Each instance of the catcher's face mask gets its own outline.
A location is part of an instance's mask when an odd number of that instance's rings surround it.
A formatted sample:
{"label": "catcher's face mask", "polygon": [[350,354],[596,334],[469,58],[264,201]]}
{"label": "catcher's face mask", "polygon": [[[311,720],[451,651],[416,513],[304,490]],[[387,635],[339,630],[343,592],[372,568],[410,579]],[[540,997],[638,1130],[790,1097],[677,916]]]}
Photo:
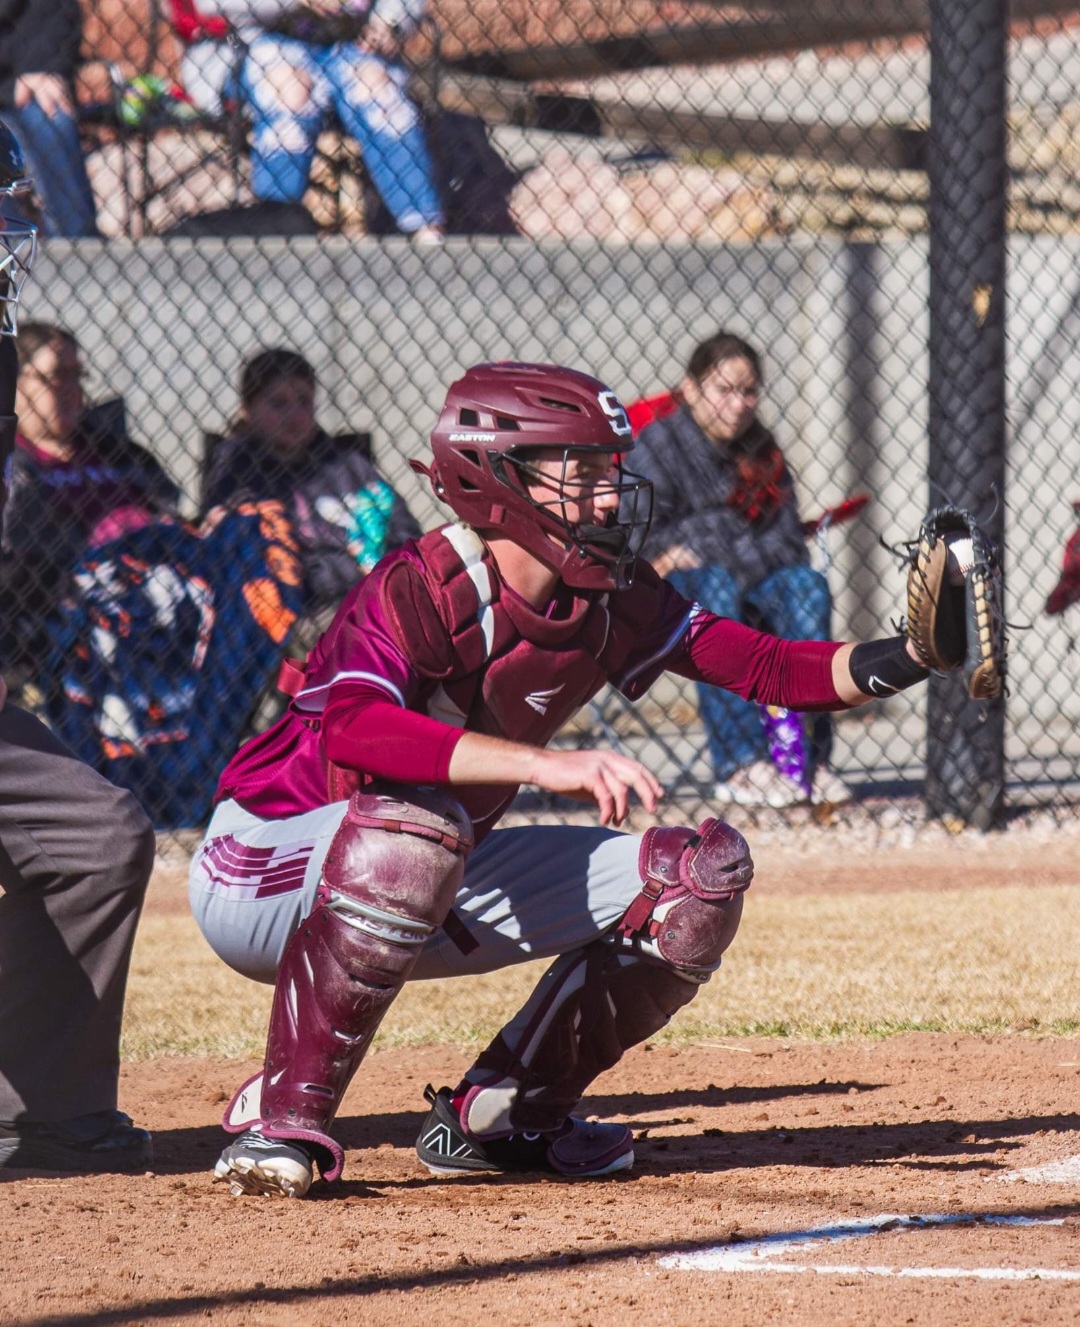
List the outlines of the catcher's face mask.
{"label": "catcher's face mask", "polygon": [[37,230],[35,226],[0,210],[0,335],[14,336],[17,331],[19,304],[24,283],[31,270],[37,254]]}
{"label": "catcher's face mask", "polygon": [[37,227],[8,209],[13,198],[29,196],[33,184],[27,173],[21,148],[8,127],[0,120],[0,335],[14,336],[17,329],[18,306],[23,284],[33,265],[37,250]]}

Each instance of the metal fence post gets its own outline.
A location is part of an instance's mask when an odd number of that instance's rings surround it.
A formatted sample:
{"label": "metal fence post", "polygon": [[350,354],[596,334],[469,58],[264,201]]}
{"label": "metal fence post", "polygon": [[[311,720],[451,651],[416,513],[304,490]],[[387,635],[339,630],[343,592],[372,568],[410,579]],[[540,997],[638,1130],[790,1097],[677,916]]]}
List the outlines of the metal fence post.
{"label": "metal fence post", "polygon": [[[929,506],[949,502],[972,510],[991,534],[1003,544],[1005,463],[1005,289],[1007,0],[931,0],[931,46],[929,404]],[[988,830],[1004,820],[1004,701],[971,701],[959,676],[931,678],[928,709],[926,805],[930,814]]]}

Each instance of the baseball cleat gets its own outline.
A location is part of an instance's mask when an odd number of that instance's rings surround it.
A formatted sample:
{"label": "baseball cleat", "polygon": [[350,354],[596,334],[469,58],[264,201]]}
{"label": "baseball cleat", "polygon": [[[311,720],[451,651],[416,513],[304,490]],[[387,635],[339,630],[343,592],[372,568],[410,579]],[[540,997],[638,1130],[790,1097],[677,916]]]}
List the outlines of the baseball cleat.
{"label": "baseball cleat", "polygon": [[466,1133],[452,1102],[451,1089],[445,1086],[437,1091],[429,1084],[423,1094],[432,1107],[420,1132],[416,1146],[418,1157],[431,1173],[445,1177],[482,1172],[551,1172],[567,1178],[596,1178],[631,1168],[634,1159],[631,1131],[626,1126],[567,1118],[559,1128],[543,1132],[520,1132],[507,1137],[482,1140]]}
{"label": "baseball cleat", "polygon": [[227,1182],[232,1196],[255,1195],[300,1198],[306,1194],[313,1180],[313,1161],[307,1150],[297,1142],[272,1139],[253,1129],[242,1134],[225,1148],[214,1168],[215,1179]]}
{"label": "baseball cleat", "polygon": [[14,1124],[0,1124],[0,1168],[63,1171],[82,1173],[104,1173],[145,1169],[154,1159],[150,1133],[133,1126],[130,1117],[118,1110],[104,1110],[53,1123],[21,1122]]}

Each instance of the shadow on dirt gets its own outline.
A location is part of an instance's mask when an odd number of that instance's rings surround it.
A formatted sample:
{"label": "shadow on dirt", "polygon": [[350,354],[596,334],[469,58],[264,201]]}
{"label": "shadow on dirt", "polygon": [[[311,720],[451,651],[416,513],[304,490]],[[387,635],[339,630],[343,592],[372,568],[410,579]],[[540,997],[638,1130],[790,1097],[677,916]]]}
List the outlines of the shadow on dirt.
{"label": "shadow on dirt", "polygon": [[[808,1096],[845,1095],[875,1091],[878,1085],[852,1081],[721,1088],[711,1084],[704,1088],[663,1093],[634,1093],[587,1098],[583,1108],[591,1115],[624,1117],[636,1133],[672,1126],[671,1118],[652,1118],[655,1113],[676,1110],[718,1108],[728,1105],[764,1104]],[[211,1169],[228,1137],[216,1125],[191,1128],[153,1130],[155,1158],[152,1168],[156,1174],[180,1174]],[[339,1117],[333,1132],[346,1149],[364,1150],[387,1144],[397,1148],[412,1149],[427,1111],[418,1092],[419,1111]],[[5,1178],[0,1169],[0,1184]]]}
{"label": "shadow on dirt", "polygon": [[[571,1266],[601,1269],[658,1257],[673,1252],[690,1253],[773,1233],[766,1230],[754,1232],[742,1231],[736,1241],[715,1234],[704,1239],[629,1243],[587,1252],[576,1250],[544,1256],[477,1262],[395,1276],[373,1275],[322,1280],[319,1284],[277,1288],[238,1289],[226,1294],[153,1299],[129,1303],[114,1309],[97,1309],[92,1312],[44,1316],[25,1323],[22,1327],[113,1327],[211,1315],[215,1310],[291,1306],[298,1312],[321,1302],[405,1292],[430,1292],[441,1289],[498,1282],[510,1276],[517,1278],[548,1274]],[[1080,1205],[1051,1205],[1034,1207],[1002,1209],[1001,1214],[1032,1219],[1066,1219],[1080,1216]],[[999,1214],[995,1208],[982,1208],[972,1217],[975,1224],[982,1218]]]}
{"label": "shadow on dirt", "polygon": [[662,1137],[663,1122],[643,1139],[636,1133],[636,1174],[667,1174],[687,1171],[708,1172],[779,1165],[833,1168],[891,1165],[922,1171],[1005,1171],[1012,1166],[998,1154],[1022,1148],[1025,1140],[1043,1131],[1074,1132],[1080,1129],[1080,1115],[1071,1113],[1058,1115],[959,1120],[935,1118],[922,1121],[887,1124],[822,1125],[808,1128],[773,1126],[759,1131],[707,1129],[703,1134]]}
{"label": "shadow on dirt", "polygon": [[[665,1093],[633,1093],[587,1098],[589,1114],[627,1119],[635,1135],[636,1168],[619,1182],[631,1182],[643,1176],[693,1172],[708,1173],[773,1166],[832,1168],[896,1165],[919,1171],[1005,1171],[1011,1164],[1000,1153],[1019,1149],[1034,1134],[1051,1131],[1080,1134],[1080,1113],[957,1119],[938,1116],[892,1123],[866,1123],[867,1106],[857,1100],[876,1090],[875,1084],[848,1081],[747,1088],[706,1088]],[[723,1128],[723,1113],[716,1115],[717,1125],[688,1132],[686,1126],[704,1123],[696,1111],[722,1111],[722,1107],[839,1096],[850,1097],[860,1116],[853,1120],[794,1127],[772,1124],[759,1128]],[[217,1126],[154,1131],[155,1173],[165,1175],[209,1171],[227,1138]],[[383,1145],[411,1151],[424,1118],[423,1110],[344,1117],[334,1131],[347,1150],[369,1150]],[[456,1177],[454,1185],[523,1183],[522,1175]],[[437,1184],[418,1168],[417,1177],[374,1185],[380,1190]],[[347,1180],[316,1192],[329,1198],[350,1191],[354,1186]]]}

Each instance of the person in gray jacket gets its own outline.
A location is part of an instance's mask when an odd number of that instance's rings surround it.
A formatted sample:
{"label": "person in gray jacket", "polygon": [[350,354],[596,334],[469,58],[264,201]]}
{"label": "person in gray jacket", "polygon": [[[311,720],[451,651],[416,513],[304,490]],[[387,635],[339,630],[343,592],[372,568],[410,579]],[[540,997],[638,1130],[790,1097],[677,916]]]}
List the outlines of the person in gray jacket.
{"label": "person in gray jacket", "polygon": [[303,574],[306,612],[318,616],[325,627],[347,592],[389,551],[420,535],[420,527],[403,498],[382,475],[370,453],[371,441],[369,434],[329,435],[318,423],[316,405],[318,385],[313,365],[299,353],[285,346],[261,349],[244,360],[239,383],[240,409],[227,435],[213,440],[203,485],[199,516],[204,519],[214,507],[247,499],[280,501],[288,516],[297,545]]}
{"label": "person in gray jacket", "polygon": [[[832,599],[824,576],[811,567],[791,472],[773,434],[756,416],[763,381],[758,350],[737,335],[721,330],[695,346],[678,392],[678,409],[643,428],[635,452],[635,468],[654,483],[654,518],[645,552],[658,572],[680,591],[717,615],[745,621],[784,638],[829,640]],[[702,687],[698,701],[717,780],[716,799],[746,805],[788,806],[806,800],[835,803],[851,800],[850,790],[825,766],[832,738],[828,715],[816,716],[806,751],[808,768],[805,779],[796,778],[775,749],[777,731],[769,732],[758,706],[728,691]]]}

